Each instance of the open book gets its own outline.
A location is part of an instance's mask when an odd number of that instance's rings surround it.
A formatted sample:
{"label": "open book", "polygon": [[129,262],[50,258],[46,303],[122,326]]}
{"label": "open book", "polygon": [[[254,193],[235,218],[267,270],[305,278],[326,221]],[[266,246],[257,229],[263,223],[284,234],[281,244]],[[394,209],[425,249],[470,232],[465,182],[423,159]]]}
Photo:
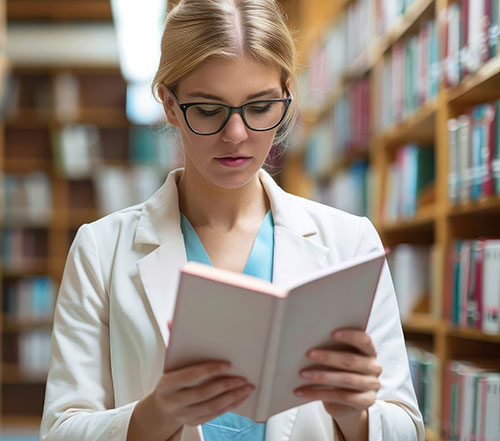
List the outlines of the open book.
{"label": "open book", "polygon": [[192,262],[185,265],[181,271],[170,339],[166,356],[166,369],[171,370],[210,360],[226,360],[232,362],[227,374],[242,376],[257,387],[245,401],[232,412],[263,422],[275,414],[309,401],[292,394],[295,388],[306,383],[299,375],[299,370],[312,364],[306,357],[306,352],[313,347],[334,348],[331,331],[340,328],[350,327],[365,330],[385,256],[384,251],[380,250],[318,271],[300,283],[287,287],[281,287],[251,276]]}

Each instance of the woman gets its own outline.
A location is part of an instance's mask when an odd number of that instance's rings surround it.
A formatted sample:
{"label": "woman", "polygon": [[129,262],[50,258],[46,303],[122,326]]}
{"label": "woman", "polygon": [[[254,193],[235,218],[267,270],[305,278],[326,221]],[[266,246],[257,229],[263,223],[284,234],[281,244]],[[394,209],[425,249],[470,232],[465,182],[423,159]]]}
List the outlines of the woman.
{"label": "woman", "polygon": [[333,330],[332,339],[352,347],[351,352],[324,350],[306,354],[314,367],[300,373],[305,385],[294,392],[311,402],[271,417],[265,424],[256,424],[231,412],[254,391],[244,378],[228,374],[228,360],[216,360],[165,373],[163,369],[179,269],[187,260],[196,260],[281,283],[382,246],[370,221],[283,192],[261,168],[273,144],[283,140],[294,121],[296,103],[290,90],[294,84],[295,52],[290,34],[274,0],[183,0],[168,16],[162,43],[162,56],[153,87],[163,104],[168,121],[180,131],[185,154],[185,168],[172,172],[163,187],[145,203],[116,213],[80,228],[70,251],[59,294],[54,322],[52,356],[41,433],[41,440],[121,441],[214,440],[298,441],[303,440],[423,440],[423,426],[410,380],[396,301],[387,265],[384,269],[366,331]]}

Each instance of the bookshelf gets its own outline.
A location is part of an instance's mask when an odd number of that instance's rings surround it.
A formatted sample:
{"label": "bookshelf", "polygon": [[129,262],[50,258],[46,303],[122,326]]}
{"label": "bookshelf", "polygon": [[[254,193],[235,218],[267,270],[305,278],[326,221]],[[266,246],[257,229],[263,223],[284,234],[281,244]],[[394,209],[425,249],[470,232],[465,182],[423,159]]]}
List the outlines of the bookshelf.
{"label": "bookshelf", "polygon": [[[477,357],[494,359],[500,351],[500,333],[492,334],[451,324],[446,315],[446,304],[450,289],[450,250],[457,239],[500,238],[500,195],[482,196],[476,200],[468,200],[454,204],[449,201],[449,145],[448,120],[467,112],[471,107],[500,98],[500,55],[483,62],[476,72],[464,75],[456,85],[447,85],[441,77],[436,93],[390,124],[381,124],[381,110],[384,98],[381,85],[384,61],[398,45],[416,35],[427,20],[434,18],[438,27],[438,35],[442,38],[442,21],[448,7],[459,2],[448,0],[413,0],[404,12],[384,32],[373,35],[365,51],[356,56],[351,63],[347,63],[340,77],[332,79],[337,85],[315,106],[311,106],[306,97],[302,128],[287,155],[282,178],[283,185],[287,190],[306,197],[314,197],[316,187],[332,181],[339,172],[350,167],[357,155],[347,149],[338,156],[327,171],[316,172],[303,167],[315,130],[331,118],[335,106],[347,90],[362,77],[369,76],[371,83],[371,131],[367,159],[372,167],[374,191],[372,211],[367,213],[375,224],[385,245],[392,247],[402,244],[422,244],[434,247],[434,262],[435,278],[427,303],[403,321],[406,340],[435,354],[440,363],[437,378],[438,388],[442,387],[445,375],[445,364],[451,360],[471,360]],[[412,216],[387,219],[384,214],[388,176],[397,151],[406,143],[431,144],[435,155],[435,183]],[[346,11],[363,0],[343,1],[341,9],[317,19],[321,28],[315,45],[310,43],[311,52],[301,54],[305,71],[314,69],[315,50],[324,46],[330,29],[334,28]],[[438,427],[427,428],[427,439],[445,441],[448,437],[443,433],[444,401],[442,395],[437,402]],[[441,61],[443,76],[447,66]],[[381,1],[371,3],[381,5]],[[307,1],[301,7],[307,7]]]}

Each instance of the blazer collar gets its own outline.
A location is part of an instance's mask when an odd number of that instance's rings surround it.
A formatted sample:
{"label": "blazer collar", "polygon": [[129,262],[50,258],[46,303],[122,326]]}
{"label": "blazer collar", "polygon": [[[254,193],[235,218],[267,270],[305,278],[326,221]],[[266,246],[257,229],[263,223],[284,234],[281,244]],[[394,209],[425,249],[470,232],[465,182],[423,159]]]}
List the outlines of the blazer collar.
{"label": "blazer collar", "polygon": [[[183,172],[183,168],[170,172],[164,184],[143,206],[136,231],[134,243],[139,244],[161,245],[173,238],[181,234],[177,184]],[[295,202],[292,201],[292,197],[279,187],[268,173],[261,169],[259,172],[259,176],[269,198],[275,225],[291,231],[301,236],[309,237],[317,234],[317,227],[307,212]]]}

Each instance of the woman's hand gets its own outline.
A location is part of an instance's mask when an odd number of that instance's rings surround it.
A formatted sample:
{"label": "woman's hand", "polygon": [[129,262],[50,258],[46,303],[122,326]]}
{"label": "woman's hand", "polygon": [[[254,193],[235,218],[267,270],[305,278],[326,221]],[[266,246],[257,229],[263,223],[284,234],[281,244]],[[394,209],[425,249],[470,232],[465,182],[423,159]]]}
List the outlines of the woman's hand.
{"label": "woman's hand", "polygon": [[320,349],[312,349],[307,354],[307,358],[317,365],[300,371],[301,378],[312,384],[297,388],[294,392],[299,396],[322,401],[326,410],[338,424],[343,419],[358,419],[367,416],[367,409],[375,402],[376,394],[380,387],[379,377],[382,371],[382,367],[377,361],[375,348],[370,336],[362,331],[356,330],[343,329],[332,332],[332,338],[334,342],[351,347],[356,351]]}

